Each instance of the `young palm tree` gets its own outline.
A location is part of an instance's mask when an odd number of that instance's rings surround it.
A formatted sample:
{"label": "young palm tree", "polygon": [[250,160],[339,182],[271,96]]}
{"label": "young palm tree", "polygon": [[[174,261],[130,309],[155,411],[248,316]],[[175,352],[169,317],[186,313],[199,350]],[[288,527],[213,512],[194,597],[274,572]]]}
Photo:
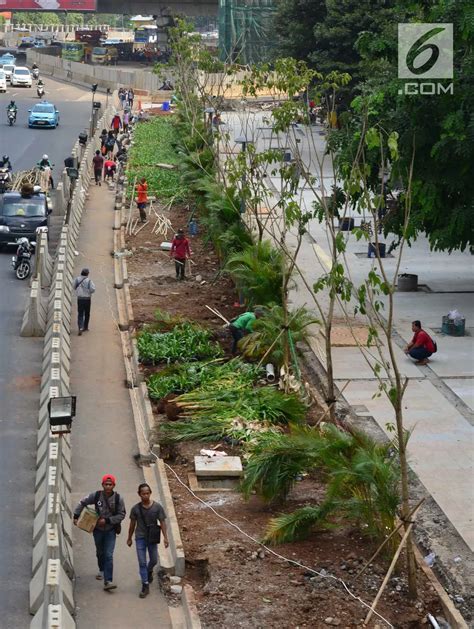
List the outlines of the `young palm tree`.
{"label": "young palm tree", "polygon": [[323,503],[313,506],[307,506],[271,520],[265,536],[266,542],[281,543],[303,538],[317,527],[328,526],[334,516],[362,524],[364,532],[378,540],[385,538],[393,530],[399,499],[398,491],[399,469],[397,458],[392,455],[392,443],[378,443],[359,431],[346,432],[328,423],[322,430],[306,427],[293,427],[291,434],[268,434],[259,436],[255,445],[251,447],[242,487],[244,494],[248,497],[252,491],[256,491],[267,501],[285,500],[299,473],[321,469],[327,475],[327,490]]}
{"label": "young palm tree", "polygon": [[228,260],[226,268],[249,305],[276,303],[280,304],[282,300],[283,266],[283,255],[280,250],[273,247],[269,241],[262,241],[246,247],[241,252],[233,254]]}
{"label": "young palm tree", "polygon": [[[318,322],[303,306],[286,314],[282,306],[275,304],[265,308],[264,316],[255,321],[253,332],[241,340],[239,347],[245,357],[251,360],[258,360],[265,356],[271,362],[279,366],[283,364],[285,353],[286,337],[290,337],[294,347],[299,342],[306,340],[310,334],[307,326]],[[284,324],[288,318],[288,327]]]}

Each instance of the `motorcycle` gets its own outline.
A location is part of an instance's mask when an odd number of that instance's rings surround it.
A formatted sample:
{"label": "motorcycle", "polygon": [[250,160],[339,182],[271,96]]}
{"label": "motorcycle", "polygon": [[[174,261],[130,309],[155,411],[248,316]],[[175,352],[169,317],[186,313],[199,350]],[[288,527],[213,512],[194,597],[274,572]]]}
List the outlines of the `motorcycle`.
{"label": "motorcycle", "polygon": [[24,280],[28,278],[31,272],[31,259],[34,249],[35,243],[30,243],[27,238],[22,238],[19,242],[19,244],[16,255],[12,257],[12,266],[16,274],[17,279]]}
{"label": "motorcycle", "polygon": [[44,96],[45,90],[43,85],[38,85],[37,88],[37,94],[40,99]]}
{"label": "motorcycle", "polygon": [[11,108],[10,107],[7,111],[7,116],[10,127],[11,126],[16,122],[17,113],[15,109]]}
{"label": "motorcycle", "polygon": [[1,165],[0,170],[0,194],[2,194],[8,190],[11,186],[12,179],[11,172],[9,168]]}
{"label": "motorcycle", "polygon": [[32,76],[34,80],[37,80],[39,77],[39,70],[38,68],[34,68],[32,71]]}

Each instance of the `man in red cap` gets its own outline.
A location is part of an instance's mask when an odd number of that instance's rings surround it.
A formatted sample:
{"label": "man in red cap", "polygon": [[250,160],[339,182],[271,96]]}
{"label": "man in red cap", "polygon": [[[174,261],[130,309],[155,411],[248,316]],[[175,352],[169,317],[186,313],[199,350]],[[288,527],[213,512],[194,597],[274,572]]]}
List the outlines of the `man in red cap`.
{"label": "man in red cap", "polygon": [[122,521],[125,517],[126,513],[124,502],[120,495],[114,491],[116,480],[112,474],[105,474],[102,479],[102,490],[90,493],[81,500],[74,511],[73,519],[75,526],[83,509],[89,505],[95,505],[96,512],[99,516],[93,533],[99,570],[96,578],[104,581],[104,590],[109,591],[117,587],[113,581],[113,556],[116,539],[116,535],[120,533]]}

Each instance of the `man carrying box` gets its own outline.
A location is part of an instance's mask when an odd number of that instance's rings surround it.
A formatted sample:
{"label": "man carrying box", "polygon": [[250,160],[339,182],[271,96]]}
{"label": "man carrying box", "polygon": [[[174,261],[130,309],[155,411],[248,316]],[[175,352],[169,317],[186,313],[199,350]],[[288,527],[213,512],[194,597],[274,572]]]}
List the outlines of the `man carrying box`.
{"label": "man carrying box", "polygon": [[96,578],[104,581],[104,590],[109,591],[117,588],[113,581],[113,556],[116,539],[116,535],[120,533],[122,521],[125,517],[126,513],[124,502],[120,495],[114,491],[116,480],[112,474],[105,474],[102,479],[102,490],[91,493],[81,500],[74,511],[73,520],[75,525],[81,528],[80,515],[88,505],[95,505],[95,515],[97,519],[93,533],[99,570]]}

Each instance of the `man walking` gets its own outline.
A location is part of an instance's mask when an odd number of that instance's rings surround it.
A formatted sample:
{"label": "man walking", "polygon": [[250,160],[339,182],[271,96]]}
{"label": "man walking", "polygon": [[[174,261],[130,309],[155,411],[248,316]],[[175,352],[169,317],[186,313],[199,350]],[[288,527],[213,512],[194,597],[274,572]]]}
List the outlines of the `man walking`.
{"label": "man walking", "polygon": [[246,312],[239,315],[236,319],[232,321],[229,327],[229,330],[233,339],[232,350],[233,355],[237,354],[238,343],[243,337],[252,332],[255,321],[263,315],[262,309],[257,308],[252,312]]}
{"label": "man walking", "polygon": [[124,502],[120,495],[114,491],[116,480],[112,474],[105,474],[102,479],[102,490],[91,493],[81,500],[74,511],[73,520],[75,526],[83,509],[89,505],[95,505],[96,512],[99,516],[93,534],[96,550],[99,572],[96,576],[96,580],[104,580],[104,590],[109,591],[117,588],[113,581],[113,556],[117,534],[120,533],[121,522],[125,518],[126,512]]}
{"label": "man walking", "polygon": [[189,241],[185,236],[183,229],[179,229],[172,242],[170,253],[170,255],[175,261],[176,278],[179,280],[185,280],[185,267],[186,261],[191,255],[191,251]]}
{"label": "man walking", "polygon": [[89,277],[89,269],[83,268],[80,276],[75,278],[73,285],[77,298],[78,320],[78,335],[81,336],[83,331],[88,331],[89,326],[91,303],[91,297],[95,290],[95,285]]}
{"label": "man walking", "polygon": [[116,112],[112,119],[111,124],[111,128],[115,136],[117,136],[122,126],[122,122],[119,114],[117,113]]}
{"label": "man walking", "polygon": [[103,167],[104,163],[104,159],[101,154],[100,150],[96,150],[95,154],[93,158],[93,166],[94,172],[95,184],[101,186],[101,180]]}
{"label": "man walking", "polygon": [[415,360],[417,365],[426,365],[430,356],[437,351],[436,345],[429,335],[422,329],[420,320],[416,320],[412,322],[412,330],[414,333],[412,340],[405,348],[405,353]]}
{"label": "man walking", "polygon": [[[158,562],[158,546],[162,532],[165,547],[168,547],[168,541],[166,523],[166,515],[161,504],[151,500],[151,487],[146,483],[141,483],[138,488],[138,494],[141,501],[133,506],[130,513],[130,523],[127,542],[128,547],[132,546],[132,538],[134,531],[139,570],[142,586],[139,597],[144,599],[149,593],[149,585],[153,580],[153,569]],[[149,560],[147,564],[147,551]]]}

